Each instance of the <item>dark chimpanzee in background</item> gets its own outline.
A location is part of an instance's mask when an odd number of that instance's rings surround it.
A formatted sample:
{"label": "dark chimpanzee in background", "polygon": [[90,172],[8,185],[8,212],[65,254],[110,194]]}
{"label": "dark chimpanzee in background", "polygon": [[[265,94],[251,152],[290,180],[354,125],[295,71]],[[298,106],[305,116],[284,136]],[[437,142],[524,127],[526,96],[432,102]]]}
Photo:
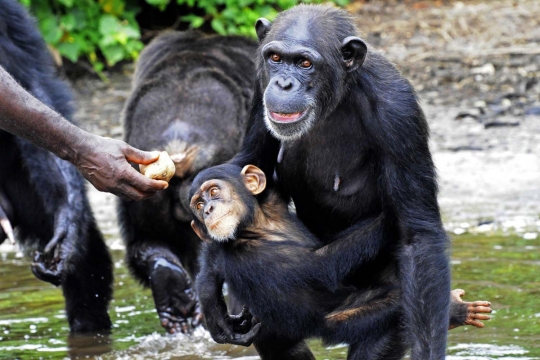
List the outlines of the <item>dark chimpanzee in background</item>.
{"label": "dark chimpanzee in background", "polygon": [[[254,164],[263,170],[269,179],[275,173],[281,193],[294,201],[298,217],[313,234],[326,245],[338,240],[343,244],[356,244],[342,247],[336,263],[328,263],[323,269],[336,288],[340,280],[336,269],[351,268],[356,269],[343,281],[368,295],[394,282],[399,285],[401,293],[399,305],[402,314],[398,322],[393,313],[382,316],[366,317],[364,326],[356,335],[364,340],[362,348],[350,350],[364,359],[384,359],[394,334],[377,331],[390,325],[403,330],[400,334],[411,351],[411,360],[441,360],[445,356],[450,297],[450,272],[447,253],[448,241],[442,225],[437,199],[437,187],[435,169],[428,146],[428,126],[413,89],[390,62],[367,46],[359,37],[353,20],[347,12],[333,7],[301,5],[280,14],[273,24],[262,18],[257,23],[256,28],[260,43],[258,53],[258,83],[242,149],[232,162],[240,166]],[[259,336],[254,344],[264,359],[301,359],[313,357],[304,341],[285,342],[274,336]],[[366,221],[380,217],[385,236],[367,233]]]}
{"label": "dark chimpanzee in background", "polygon": [[[71,332],[109,331],[111,324],[107,311],[112,292],[112,263],[104,241],[98,229],[86,197],[83,178],[72,165],[48,152],[6,132],[0,131],[0,216],[5,215],[3,224],[11,223],[17,232],[17,238],[24,247],[45,251],[45,256],[37,257],[31,269],[39,279],[61,286],[66,300],[66,310]],[[68,119],[72,119],[71,95],[68,86],[57,78],[51,56],[33,21],[23,7],[14,0],[0,0],[0,64],[30,93]],[[0,242],[8,235],[0,227]]]}
{"label": "dark chimpanzee in background", "polygon": [[190,226],[192,217],[189,208],[188,192],[193,178],[201,169],[227,161],[235,155],[240,147],[251,103],[255,67],[253,56],[256,50],[256,42],[238,37],[205,36],[198,32],[169,32],[155,39],[141,54],[133,81],[133,91],[125,106],[124,112],[125,142],[142,149],[151,150],[166,150],[175,162],[176,172],[168,189],[142,202],[119,201],[119,214],[123,237],[127,247],[127,262],[134,276],[152,289],[155,305],[162,324],[168,332],[188,331],[187,319],[192,316],[192,325],[196,325],[200,320],[201,313],[190,280],[198,270],[197,259],[200,243]]}
{"label": "dark chimpanzee in background", "polygon": [[[379,287],[364,291],[353,286],[346,286],[341,282],[355,267],[355,261],[340,264],[342,253],[348,248],[351,252],[351,261],[356,256],[361,260],[363,253],[355,250],[363,240],[367,242],[386,237],[389,226],[382,215],[366,219],[358,225],[357,234],[361,238],[345,237],[325,246],[307,230],[297,218],[289,213],[286,199],[273,189],[264,192],[266,185],[266,175],[258,168],[250,164],[242,168],[228,163],[201,171],[194,180],[190,193],[190,206],[194,216],[193,229],[204,242],[201,255],[201,270],[197,278],[197,288],[208,328],[216,341],[248,346],[260,332],[263,337],[274,337],[285,343],[297,343],[308,337],[321,337],[326,344],[346,343],[352,345],[347,359],[364,359],[364,346],[369,346],[376,339],[384,339],[385,348],[384,359],[400,359],[405,350],[398,324],[401,310],[399,278],[392,273]],[[466,318],[489,320],[488,315],[476,314],[477,310],[490,311],[487,302],[475,302],[469,311],[460,298],[460,290],[453,291],[451,328],[467,324]],[[221,291],[225,281],[239,302],[248,306],[251,312],[244,311],[240,316],[229,316]],[[369,328],[370,334],[358,336]]]}

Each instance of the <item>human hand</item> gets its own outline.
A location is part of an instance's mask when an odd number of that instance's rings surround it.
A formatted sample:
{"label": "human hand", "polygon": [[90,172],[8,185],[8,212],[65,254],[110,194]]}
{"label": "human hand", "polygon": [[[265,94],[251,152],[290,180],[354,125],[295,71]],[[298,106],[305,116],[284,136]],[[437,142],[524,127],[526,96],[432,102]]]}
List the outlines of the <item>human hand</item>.
{"label": "human hand", "polygon": [[147,152],[139,150],[122,141],[93,135],[81,141],[76,150],[76,158],[72,162],[86,179],[100,191],[109,192],[125,199],[140,200],[153,196],[156,192],[168,188],[168,182],[150,179],[141,174],[131,166],[129,162],[147,165],[157,160],[160,152]]}

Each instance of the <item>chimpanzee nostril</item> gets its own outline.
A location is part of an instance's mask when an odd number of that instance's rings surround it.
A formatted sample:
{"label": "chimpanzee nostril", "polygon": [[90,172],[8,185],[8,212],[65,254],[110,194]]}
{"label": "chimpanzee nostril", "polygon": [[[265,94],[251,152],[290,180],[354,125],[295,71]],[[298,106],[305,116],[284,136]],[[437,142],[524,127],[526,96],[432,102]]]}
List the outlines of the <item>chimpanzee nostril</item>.
{"label": "chimpanzee nostril", "polygon": [[289,78],[285,79],[281,77],[280,77],[276,79],[276,83],[281,89],[286,90],[290,90],[292,87],[292,80]]}
{"label": "chimpanzee nostril", "polygon": [[211,204],[207,205],[207,206],[205,210],[205,214],[208,215],[212,213],[214,209],[212,204]]}

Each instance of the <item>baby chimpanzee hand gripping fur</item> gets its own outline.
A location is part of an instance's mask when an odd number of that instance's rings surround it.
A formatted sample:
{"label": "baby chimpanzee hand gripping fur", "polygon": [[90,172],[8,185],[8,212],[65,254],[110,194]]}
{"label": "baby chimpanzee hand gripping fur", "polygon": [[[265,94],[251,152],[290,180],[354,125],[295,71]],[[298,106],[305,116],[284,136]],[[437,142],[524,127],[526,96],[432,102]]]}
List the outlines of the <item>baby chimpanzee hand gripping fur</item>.
{"label": "baby chimpanzee hand gripping fur", "polygon": [[[349,240],[338,240],[325,246],[289,211],[286,202],[277,192],[270,189],[265,191],[266,177],[263,171],[251,164],[241,168],[232,164],[225,164],[202,171],[194,180],[190,193],[190,207],[194,215],[192,226],[199,237],[205,241],[201,257],[201,270],[197,279],[197,287],[209,330],[216,341],[249,346],[259,333],[285,343],[296,343],[308,337],[320,337],[327,344],[346,343],[351,345],[349,359],[356,359],[355,351],[359,337],[368,323],[372,331],[392,334],[393,341],[389,344],[385,359],[400,359],[403,354],[398,323],[401,309],[400,300],[400,289],[397,276],[387,276],[388,281],[368,291],[359,291],[353,286],[336,283],[333,279],[344,279],[352,269],[345,265],[329,269],[323,267],[339,263],[338,258]],[[466,305],[455,295],[452,300],[452,313],[450,327],[468,324],[476,312],[472,308],[479,305],[488,306],[484,301]],[[222,294],[222,286],[225,281],[239,301],[249,307],[251,314],[245,309],[239,316],[229,316]],[[365,230],[365,236],[385,237],[387,230],[381,216],[367,219],[357,226]],[[488,319],[487,314],[476,319]],[[345,264],[354,264],[353,260]],[[375,321],[379,326],[372,326]]]}

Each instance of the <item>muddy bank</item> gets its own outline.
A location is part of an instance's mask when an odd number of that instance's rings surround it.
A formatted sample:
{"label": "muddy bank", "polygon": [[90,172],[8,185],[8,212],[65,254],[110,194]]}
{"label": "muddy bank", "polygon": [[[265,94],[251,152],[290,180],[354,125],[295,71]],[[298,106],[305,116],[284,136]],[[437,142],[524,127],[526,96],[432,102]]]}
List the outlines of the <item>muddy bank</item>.
{"label": "muddy bank", "polygon": [[[464,229],[487,231],[500,228],[518,232],[537,231],[540,227],[540,3],[533,0],[520,1],[448,2],[399,2],[375,1],[354,3],[349,8],[358,15],[358,25],[367,40],[394,62],[403,73],[415,85],[431,128],[431,144],[440,179],[440,203],[448,230],[460,232]],[[109,74],[110,83],[106,84],[97,79],[86,77],[72,81],[78,108],[76,119],[82,127],[94,133],[122,139],[120,115],[123,104],[129,94],[132,66],[126,66],[123,71]],[[101,225],[109,236],[117,238],[113,196],[99,193],[92,188],[91,198]]]}

